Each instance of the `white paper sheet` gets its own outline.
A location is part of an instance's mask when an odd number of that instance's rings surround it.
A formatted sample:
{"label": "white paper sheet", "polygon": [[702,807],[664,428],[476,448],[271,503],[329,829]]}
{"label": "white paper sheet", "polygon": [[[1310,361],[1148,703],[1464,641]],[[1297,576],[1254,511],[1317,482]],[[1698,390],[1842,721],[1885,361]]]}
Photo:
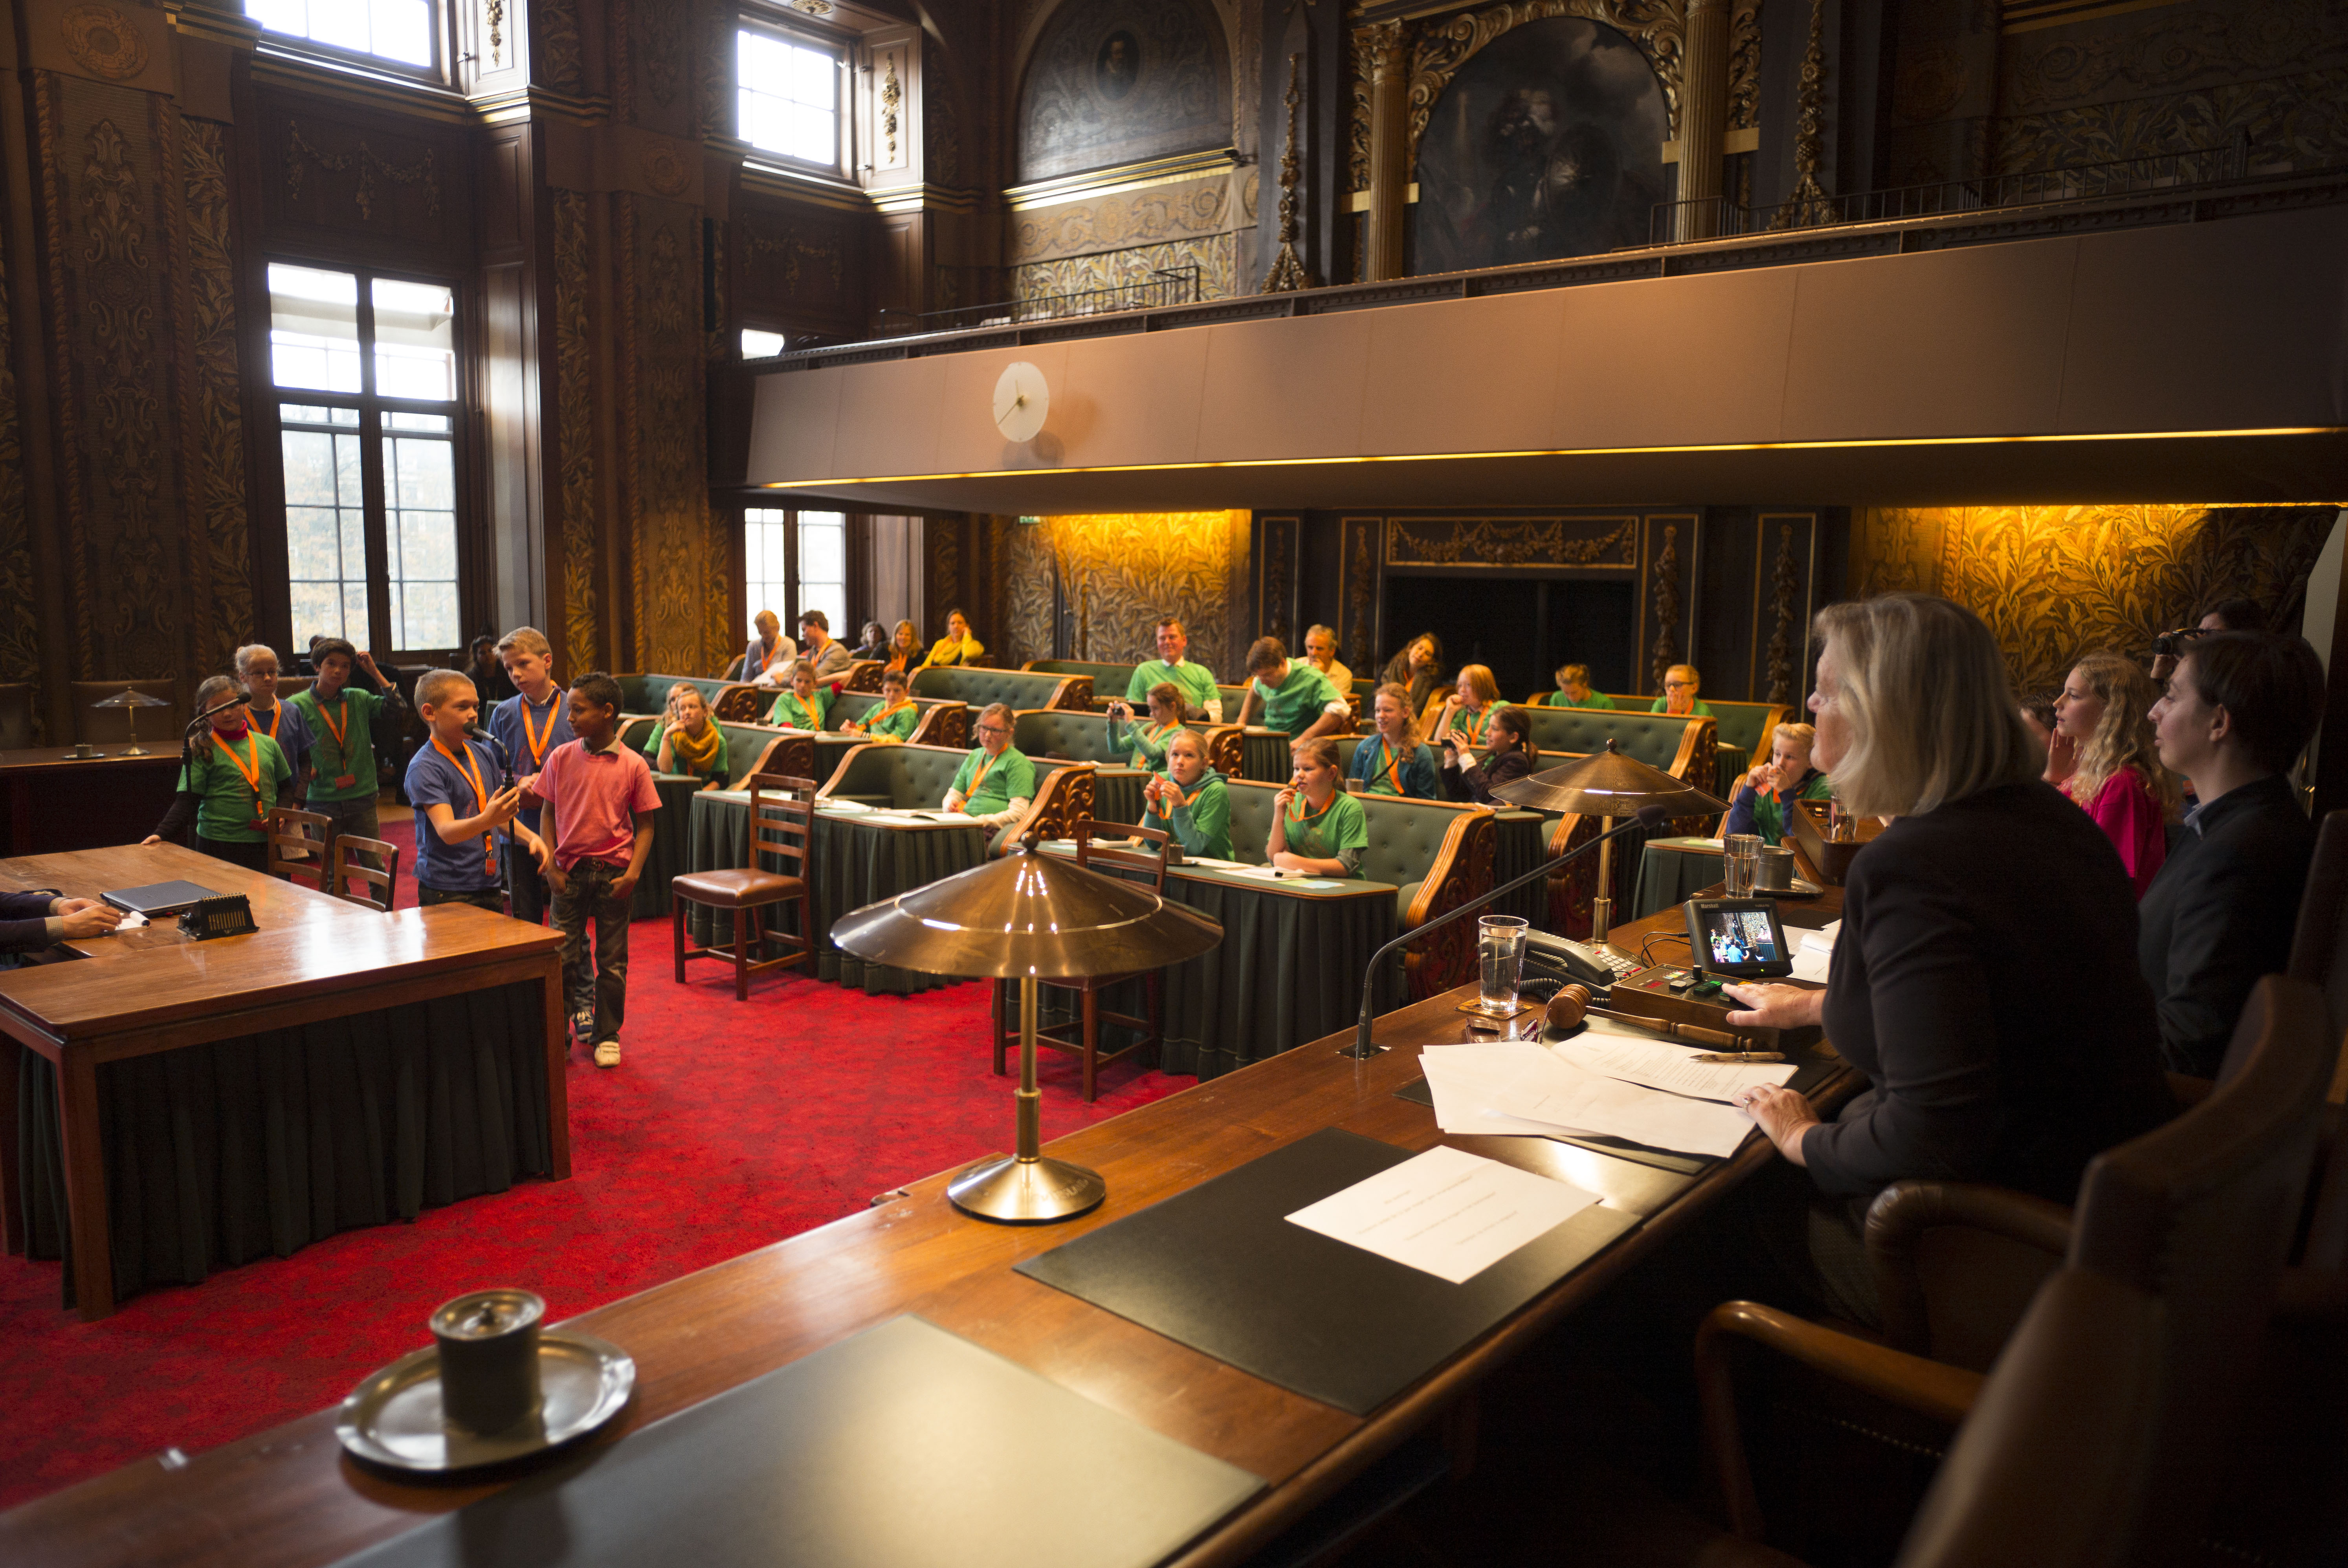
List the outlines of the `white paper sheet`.
{"label": "white paper sheet", "polygon": [[1421,1065],[1432,1087],[1442,1077],[1473,1102],[1478,1113],[1539,1123],[1558,1132],[1613,1136],[1657,1148],[1715,1157],[1732,1154],[1755,1125],[1744,1112],[1727,1105],[1668,1093],[1588,1071],[1530,1040],[1432,1048],[1422,1051]]}
{"label": "white paper sheet", "polygon": [[1828,980],[1834,947],[1838,939],[1841,922],[1838,919],[1817,930],[1804,932],[1799,940],[1791,972],[1794,979],[1822,984]]}
{"label": "white paper sheet", "polygon": [[1555,1055],[1588,1071],[1679,1095],[1725,1102],[1742,1091],[1760,1084],[1783,1085],[1798,1071],[1796,1063],[1752,1064],[1707,1063],[1696,1061],[1699,1050],[1653,1040],[1587,1031],[1550,1047]]}
{"label": "white paper sheet", "polygon": [[1599,1201],[1597,1195],[1557,1181],[1447,1147],[1437,1147],[1287,1216],[1289,1222],[1458,1285]]}

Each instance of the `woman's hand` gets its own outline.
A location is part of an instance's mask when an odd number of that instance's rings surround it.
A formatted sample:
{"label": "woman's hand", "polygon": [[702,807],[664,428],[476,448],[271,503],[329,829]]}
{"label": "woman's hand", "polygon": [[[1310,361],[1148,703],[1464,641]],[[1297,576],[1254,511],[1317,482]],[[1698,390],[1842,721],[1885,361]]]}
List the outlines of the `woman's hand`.
{"label": "woman's hand", "polygon": [[1782,984],[1732,984],[1723,986],[1723,993],[1745,1004],[1749,1010],[1728,1012],[1725,1021],[1733,1028],[1765,1028],[1786,1029],[1816,1026],[1820,1024],[1825,991]]}
{"label": "woman's hand", "polygon": [[1802,1146],[1808,1128],[1819,1122],[1806,1096],[1779,1086],[1761,1085],[1741,1091],[1734,1102],[1748,1113],[1786,1159],[1797,1165],[1807,1165]]}
{"label": "woman's hand", "polygon": [[2059,784],[2074,774],[2078,764],[2078,745],[2074,738],[2058,730],[2049,734],[2046,767],[2042,776],[2047,782]]}
{"label": "woman's hand", "polygon": [[152,846],[162,842],[160,835],[150,834],[140,841],[140,847]]}

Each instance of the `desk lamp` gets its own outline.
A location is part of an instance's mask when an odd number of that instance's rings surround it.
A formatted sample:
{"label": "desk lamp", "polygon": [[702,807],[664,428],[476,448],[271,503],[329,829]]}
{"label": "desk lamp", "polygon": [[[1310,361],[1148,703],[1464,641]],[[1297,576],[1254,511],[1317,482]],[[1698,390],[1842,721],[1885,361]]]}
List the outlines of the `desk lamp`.
{"label": "desk lamp", "polygon": [[1132,882],[1116,879],[1021,844],[1002,858],[851,912],[834,923],[830,938],[839,948],[865,960],[929,973],[1019,981],[1020,1058],[1015,1153],[985,1158],[956,1176],[947,1187],[951,1201],[965,1213],[1004,1224],[1043,1224],[1076,1217],[1100,1204],[1107,1184],[1097,1172],[1040,1154],[1040,1096],[1036,1076],[1039,981],[1151,969],[1187,959],[1213,948],[1223,937],[1220,924]]}
{"label": "desk lamp", "polygon": [[[1643,807],[1659,806],[1673,817],[1725,813],[1726,804],[1678,778],[1619,752],[1612,737],[1602,750],[1577,761],[1494,787],[1494,797],[1526,808],[1601,816],[1602,832],[1611,831],[1616,817],[1636,815]],[[1611,842],[1601,842],[1597,890],[1592,900],[1591,943],[1604,943],[1611,922]]]}
{"label": "desk lamp", "polygon": [[98,709],[118,708],[129,710],[126,714],[130,744],[121,754],[127,756],[137,756],[151,754],[138,744],[135,730],[135,713],[139,708],[170,706],[169,702],[142,693],[127,685],[124,692],[90,704]]}

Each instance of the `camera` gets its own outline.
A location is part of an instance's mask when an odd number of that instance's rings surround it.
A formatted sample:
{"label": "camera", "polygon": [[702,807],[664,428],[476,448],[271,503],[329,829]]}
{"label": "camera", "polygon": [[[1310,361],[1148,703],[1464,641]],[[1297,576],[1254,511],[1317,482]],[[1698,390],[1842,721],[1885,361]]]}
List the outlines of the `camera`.
{"label": "camera", "polygon": [[2207,634],[2205,630],[2198,626],[2182,627],[2160,633],[2154,638],[2152,651],[2157,656],[2175,658],[2183,651],[2183,644]]}

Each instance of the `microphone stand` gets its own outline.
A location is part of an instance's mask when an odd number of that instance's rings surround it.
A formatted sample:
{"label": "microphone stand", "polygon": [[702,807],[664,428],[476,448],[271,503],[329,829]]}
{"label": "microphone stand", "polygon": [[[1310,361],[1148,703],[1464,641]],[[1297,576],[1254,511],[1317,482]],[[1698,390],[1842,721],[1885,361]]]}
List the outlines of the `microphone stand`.
{"label": "microphone stand", "polygon": [[1361,1061],[1389,1049],[1372,1043],[1375,980],[1380,964],[1390,953],[1466,915],[1486,907],[1495,900],[1554,872],[1557,867],[1592,848],[1634,830],[1653,828],[1668,821],[1668,813],[1659,805],[1648,805],[1621,825],[1598,835],[1553,860],[1544,860],[1532,870],[1385,944],[1372,956],[1365,972],[1354,1043],[1335,1054]]}

